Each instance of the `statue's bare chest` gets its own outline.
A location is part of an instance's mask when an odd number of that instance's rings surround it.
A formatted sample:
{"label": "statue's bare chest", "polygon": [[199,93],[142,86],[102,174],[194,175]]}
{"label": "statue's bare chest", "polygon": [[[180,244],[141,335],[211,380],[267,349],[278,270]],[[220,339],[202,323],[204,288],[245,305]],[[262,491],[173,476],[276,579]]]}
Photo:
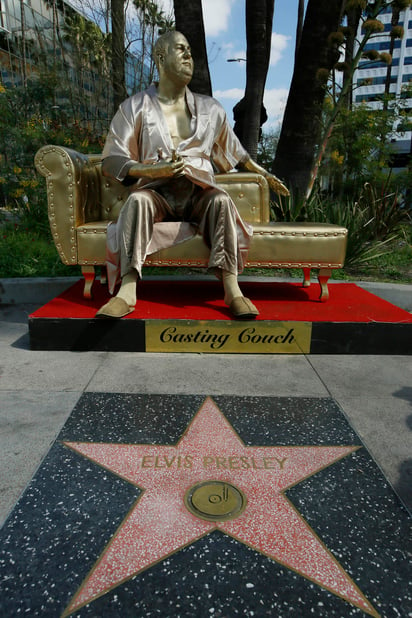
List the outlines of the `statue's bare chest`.
{"label": "statue's bare chest", "polygon": [[161,102],[160,103],[172,141],[176,148],[180,142],[190,137],[193,132],[191,126],[191,116],[185,101],[179,101],[171,105],[167,105]]}

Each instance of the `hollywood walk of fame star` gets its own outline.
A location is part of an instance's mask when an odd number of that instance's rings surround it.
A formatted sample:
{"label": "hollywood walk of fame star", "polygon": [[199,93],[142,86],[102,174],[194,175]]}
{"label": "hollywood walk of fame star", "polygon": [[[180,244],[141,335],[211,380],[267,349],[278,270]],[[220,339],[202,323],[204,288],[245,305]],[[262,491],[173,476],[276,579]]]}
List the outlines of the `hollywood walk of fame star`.
{"label": "hollywood walk of fame star", "polygon": [[[373,616],[377,616],[376,611],[284,494],[285,490],[357,450],[359,446],[282,446],[264,447],[246,446],[211,399],[207,398],[176,445],[124,444],[65,442],[65,445],[138,487],[143,491],[71,601],[63,615],[69,615],[145,569],[217,529],[285,566]],[[211,504],[212,522],[201,506],[198,515],[187,497],[197,498],[206,484],[206,503]],[[241,501],[244,496],[241,508],[225,511],[225,503]],[[213,502],[223,503],[223,516],[213,506]]]}

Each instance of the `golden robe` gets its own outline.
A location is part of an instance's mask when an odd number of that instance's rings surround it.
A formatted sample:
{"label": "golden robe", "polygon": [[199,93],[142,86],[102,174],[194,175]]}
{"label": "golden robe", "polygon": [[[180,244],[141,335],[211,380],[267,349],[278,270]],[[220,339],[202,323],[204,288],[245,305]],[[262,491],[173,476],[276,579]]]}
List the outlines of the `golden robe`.
{"label": "golden robe", "polygon": [[[127,174],[129,168],[136,162],[150,165],[171,157],[174,151],[185,160],[184,175],[193,184],[207,191],[216,187],[215,172],[228,172],[250,158],[232,130],[222,106],[213,98],[193,93],[186,87],[186,101],[191,117],[192,134],[175,148],[157,96],[156,86],[152,85],[149,89],[133,96],[122,103],[112,121],[103,152],[103,172],[126,184],[135,184],[128,202],[139,189],[153,193],[157,203],[159,194],[162,201],[173,202],[173,197],[168,194],[169,179],[140,178],[137,182]],[[151,237],[144,240],[146,246],[139,250],[144,261],[144,256],[183,241],[204,230],[205,222],[190,223],[190,219],[161,222],[155,222],[150,232]],[[113,292],[115,281],[119,279],[119,271],[121,236],[121,227],[125,228],[129,225],[122,221],[122,213],[126,206],[126,201],[117,223],[109,225],[107,239],[107,258],[109,289]],[[234,231],[226,232],[226,238],[232,237],[232,243],[237,245],[238,263],[235,270],[242,271],[252,233],[251,226],[243,222],[231,198],[231,215]],[[171,203],[172,212],[179,211],[178,205]],[[133,264],[140,274],[140,266]]]}

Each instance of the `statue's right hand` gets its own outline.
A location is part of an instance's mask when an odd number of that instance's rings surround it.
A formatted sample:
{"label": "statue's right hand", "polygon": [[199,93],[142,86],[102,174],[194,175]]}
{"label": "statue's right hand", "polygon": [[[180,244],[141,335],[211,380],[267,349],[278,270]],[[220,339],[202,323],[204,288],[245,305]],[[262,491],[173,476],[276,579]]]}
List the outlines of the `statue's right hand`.
{"label": "statue's right hand", "polygon": [[153,178],[169,178],[183,175],[184,167],[184,161],[181,157],[177,157],[176,160],[165,161],[161,161],[147,168],[147,175]]}
{"label": "statue's right hand", "polygon": [[132,177],[143,177],[155,179],[170,178],[184,175],[184,161],[182,157],[178,156],[173,160],[161,160],[151,165],[143,164],[136,164],[131,167],[128,172]]}

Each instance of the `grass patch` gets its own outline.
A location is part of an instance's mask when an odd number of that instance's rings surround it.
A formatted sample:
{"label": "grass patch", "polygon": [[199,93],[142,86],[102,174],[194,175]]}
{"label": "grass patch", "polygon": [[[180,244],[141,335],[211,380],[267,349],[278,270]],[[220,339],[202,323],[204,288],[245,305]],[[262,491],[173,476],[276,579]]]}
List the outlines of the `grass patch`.
{"label": "grass patch", "polygon": [[4,224],[0,229],[0,277],[4,278],[23,277],[43,277],[66,276],[76,276],[81,274],[80,267],[64,265],[61,261],[51,237],[47,237],[43,234],[15,224]]}

